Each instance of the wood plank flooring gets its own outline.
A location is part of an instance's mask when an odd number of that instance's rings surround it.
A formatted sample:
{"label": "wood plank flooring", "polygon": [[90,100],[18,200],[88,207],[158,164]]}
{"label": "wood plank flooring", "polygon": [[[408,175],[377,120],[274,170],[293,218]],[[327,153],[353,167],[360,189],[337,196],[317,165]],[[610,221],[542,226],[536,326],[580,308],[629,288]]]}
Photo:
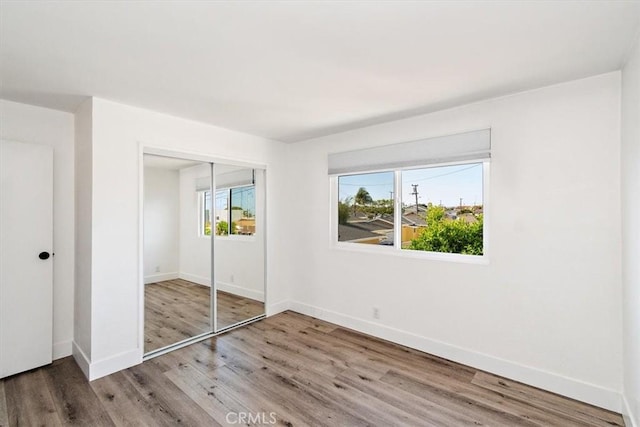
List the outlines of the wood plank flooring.
{"label": "wood plank flooring", "polygon": [[608,426],[624,425],[620,415],[363,334],[292,312],[286,312],[153,359],[134,367],[88,383],[71,358],[61,359],[46,367],[0,380],[0,425],[19,426],[28,425],[155,426],[176,425],[201,426],[239,425],[332,426],[457,426],[472,425],[509,426]]}
{"label": "wood plank flooring", "polygon": [[[145,353],[167,346],[202,333],[211,331],[210,320],[210,288],[181,279],[174,279],[145,285]],[[264,313],[264,303],[225,292],[217,291],[218,324],[219,328],[225,327]]]}

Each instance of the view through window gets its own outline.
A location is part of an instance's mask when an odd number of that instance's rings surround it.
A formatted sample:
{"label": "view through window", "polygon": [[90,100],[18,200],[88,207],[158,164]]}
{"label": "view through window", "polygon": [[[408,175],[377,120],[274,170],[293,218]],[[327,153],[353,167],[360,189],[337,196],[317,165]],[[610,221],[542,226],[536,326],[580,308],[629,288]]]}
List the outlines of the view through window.
{"label": "view through window", "polygon": [[[395,246],[405,250],[423,251],[475,255],[483,255],[483,163],[472,163],[447,166],[438,166],[400,171],[402,194],[395,196],[394,191],[394,172],[369,173],[353,175],[338,176],[338,241],[365,244]],[[394,203],[398,198],[402,207],[401,224],[395,224]],[[394,242],[396,227],[400,228],[401,241],[397,246]]]}
{"label": "view through window", "polygon": [[[215,200],[215,234],[219,236],[230,235],[251,235],[255,234],[256,225],[255,210],[255,185],[220,190],[216,191]],[[211,235],[211,193],[208,191],[203,192],[202,230],[202,234],[207,235]]]}

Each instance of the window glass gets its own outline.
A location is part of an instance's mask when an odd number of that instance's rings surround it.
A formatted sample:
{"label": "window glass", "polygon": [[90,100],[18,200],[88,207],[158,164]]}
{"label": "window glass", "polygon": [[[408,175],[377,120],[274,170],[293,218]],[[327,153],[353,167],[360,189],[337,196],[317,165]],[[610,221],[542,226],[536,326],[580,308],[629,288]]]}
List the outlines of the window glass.
{"label": "window glass", "polygon": [[201,223],[201,235],[211,235],[211,196],[210,192],[206,191],[201,193],[201,204],[202,208],[200,225]]}
{"label": "window glass", "polygon": [[229,235],[228,210],[228,190],[220,190],[216,192],[215,204],[216,226],[216,235]]}
{"label": "window glass", "polygon": [[231,189],[231,221],[230,234],[252,235],[255,234],[255,186],[245,186]]}
{"label": "window glass", "polygon": [[435,167],[402,171],[402,249],[476,255],[483,255],[483,163]]}
{"label": "window glass", "polygon": [[[251,235],[255,234],[255,226],[256,222],[255,213],[255,186],[254,185],[229,189],[217,190],[215,198],[215,234],[219,236],[232,234],[245,235]],[[210,191],[205,191],[202,196],[201,227],[202,235],[211,235],[211,200]]]}
{"label": "window glass", "polygon": [[389,172],[363,174],[342,176],[338,178],[339,195],[338,206],[338,241],[374,245],[386,245],[393,246],[394,242],[394,172]]}

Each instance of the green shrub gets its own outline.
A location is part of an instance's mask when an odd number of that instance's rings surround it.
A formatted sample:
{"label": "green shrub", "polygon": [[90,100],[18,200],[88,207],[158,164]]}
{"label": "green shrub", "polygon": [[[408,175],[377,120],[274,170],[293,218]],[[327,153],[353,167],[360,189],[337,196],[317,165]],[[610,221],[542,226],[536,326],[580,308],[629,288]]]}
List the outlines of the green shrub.
{"label": "green shrub", "polygon": [[476,222],[470,223],[460,219],[450,221],[445,219],[444,208],[440,207],[431,207],[427,214],[427,226],[417,238],[412,240],[409,249],[427,251],[479,255],[483,255],[483,216],[478,214]]}
{"label": "green shrub", "polygon": [[345,202],[340,201],[338,205],[338,220],[339,224],[347,224],[347,223],[349,216],[349,205]]}

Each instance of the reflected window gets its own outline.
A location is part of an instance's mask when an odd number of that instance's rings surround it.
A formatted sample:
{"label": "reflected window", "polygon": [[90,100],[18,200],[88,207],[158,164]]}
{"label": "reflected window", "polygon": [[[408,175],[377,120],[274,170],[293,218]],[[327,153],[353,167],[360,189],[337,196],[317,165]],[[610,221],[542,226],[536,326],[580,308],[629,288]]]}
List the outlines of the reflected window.
{"label": "reflected window", "polygon": [[208,190],[200,193],[201,216],[200,221],[200,235],[211,236],[211,223],[212,225],[211,216],[211,194]]}
{"label": "reflected window", "polygon": [[[218,190],[215,195],[215,234],[219,236],[234,235],[254,235],[256,230],[256,212],[255,189],[254,185],[246,186]],[[210,219],[211,203],[211,196],[209,191],[205,191],[203,195],[203,209],[201,214],[203,219],[201,221],[203,235],[211,235],[211,223]]]}

